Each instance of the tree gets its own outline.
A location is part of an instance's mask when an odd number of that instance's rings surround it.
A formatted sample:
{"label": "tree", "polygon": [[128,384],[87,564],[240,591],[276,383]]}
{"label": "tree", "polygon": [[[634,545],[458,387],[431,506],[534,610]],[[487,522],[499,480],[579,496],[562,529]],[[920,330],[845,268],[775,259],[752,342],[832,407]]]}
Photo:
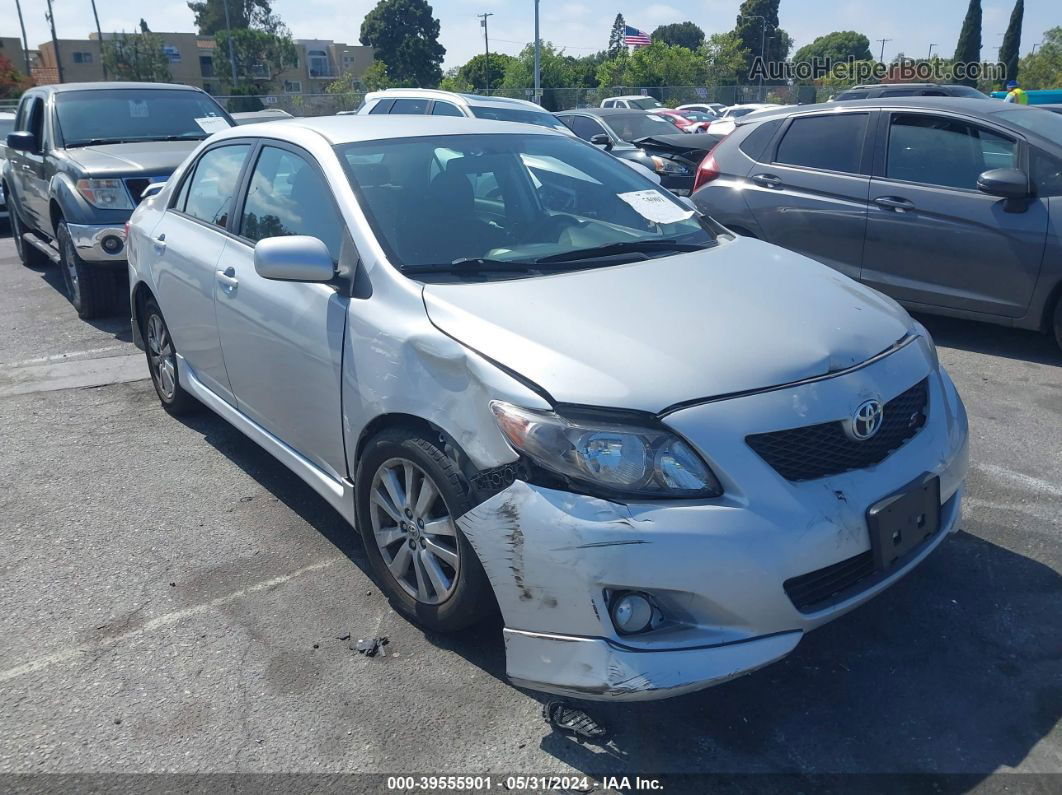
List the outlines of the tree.
{"label": "tree", "polygon": [[649,94],[662,101],[666,99],[676,105],[675,100],[691,101],[697,97],[694,90],[680,96],[670,92],[665,96],[664,87],[682,87],[703,86],[708,83],[709,65],[704,50],[693,51],[685,47],[668,45],[660,41],[654,41],[651,45],[637,48],[632,52],[606,62],[599,67],[598,74],[601,92],[610,92],[617,89],[649,89]]}
{"label": "tree", "polygon": [[1062,84],[1062,27],[1055,27],[1045,32],[1042,43],[1035,54],[1028,55],[1021,60],[1019,69],[1023,87],[1029,89],[1041,89],[1056,88]]}
{"label": "tree", "polygon": [[103,64],[111,80],[157,82],[170,82],[172,78],[169,68],[169,61],[163,50],[164,43],[161,35],[149,32],[127,34],[123,32],[102,41],[102,52]]}
{"label": "tree", "polygon": [[792,46],[792,39],[779,25],[778,16],[779,0],[744,0],[740,7],[734,34],[740,39],[742,48],[747,51],[746,66],[746,80],[751,71],[756,57],[762,57],[765,65],[785,61]]}
{"label": "tree", "polygon": [[748,53],[743,47],[741,39],[734,32],[713,34],[707,41],[703,50],[708,72],[708,85],[735,85],[744,81],[747,75],[746,68]]}
{"label": "tree", "polygon": [[694,51],[705,44],[705,35],[703,30],[692,22],[687,21],[658,26],[650,35],[653,42],[659,41],[666,44],[682,46]]}
{"label": "tree", "polygon": [[232,29],[251,28],[276,33],[281,22],[272,12],[270,0],[199,0],[187,3],[188,7],[193,11],[197,28],[200,35],[214,35],[230,26],[226,24],[225,5],[227,1],[230,21]]}
{"label": "tree", "polygon": [[[957,64],[974,64],[980,62],[982,25],[982,12],[980,0],[970,0],[969,6],[963,22],[953,60]],[[975,86],[977,81],[969,75],[964,75],[955,82],[966,85]]]}
{"label": "tree", "polygon": [[[543,90],[541,104],[548,110],[554,111],[571,106],[568,95],[556,90],[571,87],[572,83],[570,60],[550,42],[542,41],[540,47],[540,85]],[[528,44],[507,66],[501,88],[509,90],[513,92],[530,88],[534,83],[534,44]]]}
{"label": "tree", "polygon": [[1005,65],[1006,72],[1003,82],[1003,86],[1009,80],[1016,80],[1018,75],[1018,66],[1019,52],[1024,10],[1024,0],[1016,0],[998,55],[998,60]]}
{"label": "tree", "polygon": [[385,64],[388,75],[397,83],[421,87],[435,87],[442,77],[441,64],[446,50],[439,42],[440,23],[433,15],[432,7],[424,0],[381,0],[366,16],[361,26],[360,37],[361,44],[374,47],[377,59]]}
{"label": "tree", "polygon": [[610,32],[608,47],[607,51],[610,57],[614,57],[626,51],[625,34],[626,23],[622,13],[617,13]]}
{"label": "tree", "polygon": [[0,99],[16,99],[29,88],[33,85],[32,80],[18,71],[6,56],[0,53]]}
{"label": "tree", "polygon": [[794,63],[804,63],[821,64],[828,70],[831,65],[845,63],[850,60],[859,61],[872,59],[869,38],[854,31],[838,31],[821,36],[798,50],[792,58]]}
{"label": "tree", "polygon": [[[281,72],[296,66],[298,61],[296,48],[289,32],[282,25],[273,32],[251,28],[236,28],[218,31],[215,35],[217,53],[227,53],[230,36],[232,41],[238,84],[228,88],[231,94],[254,93],[267,93]],[[230,75],[222,69],[222,80],[232,81]]]}
{"label": "tree", "polygon": [[452,67],[446,71],[439,85],[440,90],[451,91],[457,93],[474,93],[475,87],[460,76],[460,67]]}
{"label": "tree", "polygon": [[[479,54],[457,69],[454,76],[461,84],[479,89],[485,86],[485,65],[487,61],[486,54]],[[491,52],[489,60],[489,70],[490,86],[492,90],[501,87],[507,66],[515,58],[507,54]]]}

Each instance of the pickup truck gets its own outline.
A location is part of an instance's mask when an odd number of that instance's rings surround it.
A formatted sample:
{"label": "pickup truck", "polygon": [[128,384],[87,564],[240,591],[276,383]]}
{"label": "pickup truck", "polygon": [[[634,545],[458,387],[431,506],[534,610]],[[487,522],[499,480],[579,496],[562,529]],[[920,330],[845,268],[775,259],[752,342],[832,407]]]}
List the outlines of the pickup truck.
{"label": "pickup truck", "polygon": [[61,267],[66,293],[81,319],[98,317],[126,310],[126,222],[152,183],[162,183],[200,142],[214,132],[234,126],[232,119],[214,99],[200,89],[181,85],[131,82],[48,85],[30,89],[20,100],[12,130],[0,152],[0,186],[7,201],[11,230],[20,260],[28,267],[56,264]]}

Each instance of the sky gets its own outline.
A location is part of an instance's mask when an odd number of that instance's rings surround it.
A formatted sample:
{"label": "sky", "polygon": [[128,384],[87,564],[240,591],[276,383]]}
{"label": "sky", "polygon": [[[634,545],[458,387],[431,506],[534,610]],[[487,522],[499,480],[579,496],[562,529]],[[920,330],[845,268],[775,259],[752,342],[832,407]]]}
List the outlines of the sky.
{"label": "sky", "polygon": [[[884,53],[887,61],[900,52],[913,57],[927,54],[930,45],[945,55],[952,55],[969,0],[788,0],[781,0],[780,24],[793,38],[797,48],[826,33],[837,30],[856,30],[872,40],[886,38]],[[628,24],[651,33],[657,25],[691,20],[709,34],[732,30],[741,0],[672,0],[667,3],[626,3],[622,0],[540,0],[541,38],[565,49],[571,55],[584,55],[606,48],[609,30],[617,12],[622,12]],[[441,24],[440,40],[447,51],[444,68],[460,65],[483,50],[483,37],[477,14],[489,11],[490,51],[515,54],[533,38],[533,0],[437,0],[431,4]],[[363,16],[377,0],[273,0],[272,6],[297,38],[331,39],[356,45]],[[135,30],[142,14],[154,31],[194,31],[193,15],[183,0],[159,0],[147,5],[129,0],[96,0],[103,31]],[[53,0],[57,34],[61,38],[87,38],[94,25],[90,0]],[[1021,50],[1024,56],[1049,27],[1062,24],[1058,0],[1026,0]],[[982,58],[994,58],[1009,19],[1014,0],[983,0]],[[51,38],[45,16],[46,0],[20,0],[31,49]],[[14,0],[0,0],[0,36],[20,36]],[[871,43],[873,54],[881,55],[881,41]]]}

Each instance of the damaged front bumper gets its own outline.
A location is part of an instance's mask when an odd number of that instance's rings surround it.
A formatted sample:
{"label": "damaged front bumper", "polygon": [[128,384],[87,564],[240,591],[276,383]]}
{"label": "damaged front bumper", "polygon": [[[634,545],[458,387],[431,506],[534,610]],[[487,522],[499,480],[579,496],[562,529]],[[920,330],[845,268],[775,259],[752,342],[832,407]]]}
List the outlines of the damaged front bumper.
{"label": "damaged front bumper", "polygon": [[[958,525],[968,457],[966,413],[952,383],[944,372],[930,373],[929,417],[920,432],[876,467],[799,483],[784,480],[744,443],[744,435],[764,417],[777,421],[779,405],[805,405],[808,420],[839,415],[835,396],[850,400],[879,378],[903,385],[927,376],[913,349],[845,377],[854,381],[841,388],[829,381],[686,409],[665,420],[702,450],[727,487],[724,496],[715,500],[624,504],[517,481],[458,519],[490,579],[504,618],[508,676],[515,685],[586,699],[645,700],[670,697],[714,685],[774,662],[793,650],[804,633],[851,610],[892,585],[926,558]],[[884,572],[871,572],[819,604],[798,606],[787,593],[785,581],[865,555],[871,548],[865,510],[925,472],[940,477],[941,529]],[[618,634],[609,615],[609,596],[622,590],[648,594],[664,618],[650,631],[635,635]],[[711,428],[711,447],[700,437]]]}

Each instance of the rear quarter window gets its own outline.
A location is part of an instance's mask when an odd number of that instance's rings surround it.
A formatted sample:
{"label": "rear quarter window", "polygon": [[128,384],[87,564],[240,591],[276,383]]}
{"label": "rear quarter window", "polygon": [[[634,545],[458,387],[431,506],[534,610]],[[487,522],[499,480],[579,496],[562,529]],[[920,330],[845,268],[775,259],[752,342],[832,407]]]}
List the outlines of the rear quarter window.
{"label": "rear quarter window", "polygon": [[782,118],[761,123],[754,128],[739,144],[739,149],[751,159],[759,161],[764,158],[768,146],[782,124]]}

